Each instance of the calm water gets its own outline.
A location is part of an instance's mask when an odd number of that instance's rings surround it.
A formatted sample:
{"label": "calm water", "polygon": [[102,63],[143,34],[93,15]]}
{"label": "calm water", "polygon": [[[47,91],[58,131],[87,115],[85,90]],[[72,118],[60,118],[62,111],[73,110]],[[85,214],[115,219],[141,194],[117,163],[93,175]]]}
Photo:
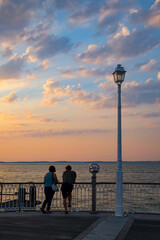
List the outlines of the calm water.
{"label": "calm water", "polygon": [[[0,182],[26,182],[30,181],[37,182],[43,182],[43,178],[48,169],[49,165],[54,165],[57,171],[56,171],[59,181],[63,180],[62,179],[62,174],[65,169],[66,164],[55,163],[51,164],[49,163],[45,164],[33,163],[0,163]],[[156,183],[154,182],[160,183],[160,162],[123,162],[123,178],[125,182],[145,182]],[[100,170],[97,176],[97,181],[111,182],[115,182],[116,172],[116,168],[117,166],[115,162],[111,163],[99,163]],[[87,182],[91,181],[91,175],[88,169],[91,163],[72,163],[72,169],[77,172],[77,182]]]}

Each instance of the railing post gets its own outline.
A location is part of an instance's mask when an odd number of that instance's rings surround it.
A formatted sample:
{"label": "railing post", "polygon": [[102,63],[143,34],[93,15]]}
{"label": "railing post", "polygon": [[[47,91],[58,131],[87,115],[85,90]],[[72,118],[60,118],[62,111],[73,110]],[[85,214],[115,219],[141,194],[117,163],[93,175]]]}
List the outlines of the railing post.
{"label": "railing post", "polygon": [[20,183],[19,185],[18,198],[18,203],[19,213],[21,210],[23,205],[24,208],[25,200],[26,190],[23,186],[22,184],[22,187]]}
{"label": "railing post", "polygon": [[21,192],[21,184],[19,184],[18,197],[18,211],[21,212],[21,195],[20,190]]}
{"label": "railing post", "polygon": [[95,213],[96,211],[96,173],[93,172],[92,179],[92,213]]}
{"label": "railing post", "polygon": [[36,187],[33,182],[33,186],[30,186],[29,191],[29,197],[30,203],[30,207],[36,207]]}
{"label": "railing post", "polygon": [[1,207],[2,209],[2,205],[3,197],[2,199],[3,189],[3,184],[1,182]]}
{"label": "railing post", "polygon": [[89,168],[90,173],[92,173],[92,212],[90,213],[96,213],[96,173],[100,172],[99,171],[99,167],[98,164],[94,163],[90,165]]}

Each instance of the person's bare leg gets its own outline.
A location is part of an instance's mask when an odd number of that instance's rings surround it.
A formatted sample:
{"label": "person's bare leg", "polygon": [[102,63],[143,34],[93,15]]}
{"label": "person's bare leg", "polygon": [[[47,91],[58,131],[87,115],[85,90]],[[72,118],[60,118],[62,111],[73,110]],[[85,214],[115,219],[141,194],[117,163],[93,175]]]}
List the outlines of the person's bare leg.
{"label": "person's bare leg", "polygon": [[71,193],[68,197],[68,205],[71,206],[72,196],[72,195]]}
{"label": "person's bare leg", "polygon": [[63,201],[65,212],[68,212],[67,207],[67,199],[64,199]]}

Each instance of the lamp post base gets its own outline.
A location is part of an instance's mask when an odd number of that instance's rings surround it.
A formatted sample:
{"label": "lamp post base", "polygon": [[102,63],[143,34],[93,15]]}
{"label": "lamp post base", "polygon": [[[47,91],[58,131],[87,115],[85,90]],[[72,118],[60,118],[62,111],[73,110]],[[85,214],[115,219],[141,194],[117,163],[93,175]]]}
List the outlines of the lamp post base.
{"label": "lamp post base", "polygon": [[122,169],[118,169],[117,171],[116,182],[116,203],[115,212],[115,216],[123,217],[124,216],[123,203],[123,174]]}
{"label": "lamp post base", "polygon": [[122,206],[118,206],[116,207],[115,216],[118,217],[124,217],[125,216],[122,208],[120,207]]}

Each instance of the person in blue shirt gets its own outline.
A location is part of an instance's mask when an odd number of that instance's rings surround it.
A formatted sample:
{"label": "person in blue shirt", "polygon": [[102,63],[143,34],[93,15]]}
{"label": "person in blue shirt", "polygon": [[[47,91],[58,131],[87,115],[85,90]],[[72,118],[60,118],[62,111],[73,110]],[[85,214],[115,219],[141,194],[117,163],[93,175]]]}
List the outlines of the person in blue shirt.
{"label": "person in blue shirt", "polygon": [[[45,199],[43,203],[41,208],[40,208],[43,214],[44,213],[51,213],[50,208],[52,199],[55,192],[52,189],[52,185],[53,183],[57,184],[58,182],[58,180],[55,171],[56,173],[56,170],[54,166],[50,166],[49,168],[49,172],[44,176],[44,187]],[[45,211],[45,208],[47,204],[47,211]]]}

